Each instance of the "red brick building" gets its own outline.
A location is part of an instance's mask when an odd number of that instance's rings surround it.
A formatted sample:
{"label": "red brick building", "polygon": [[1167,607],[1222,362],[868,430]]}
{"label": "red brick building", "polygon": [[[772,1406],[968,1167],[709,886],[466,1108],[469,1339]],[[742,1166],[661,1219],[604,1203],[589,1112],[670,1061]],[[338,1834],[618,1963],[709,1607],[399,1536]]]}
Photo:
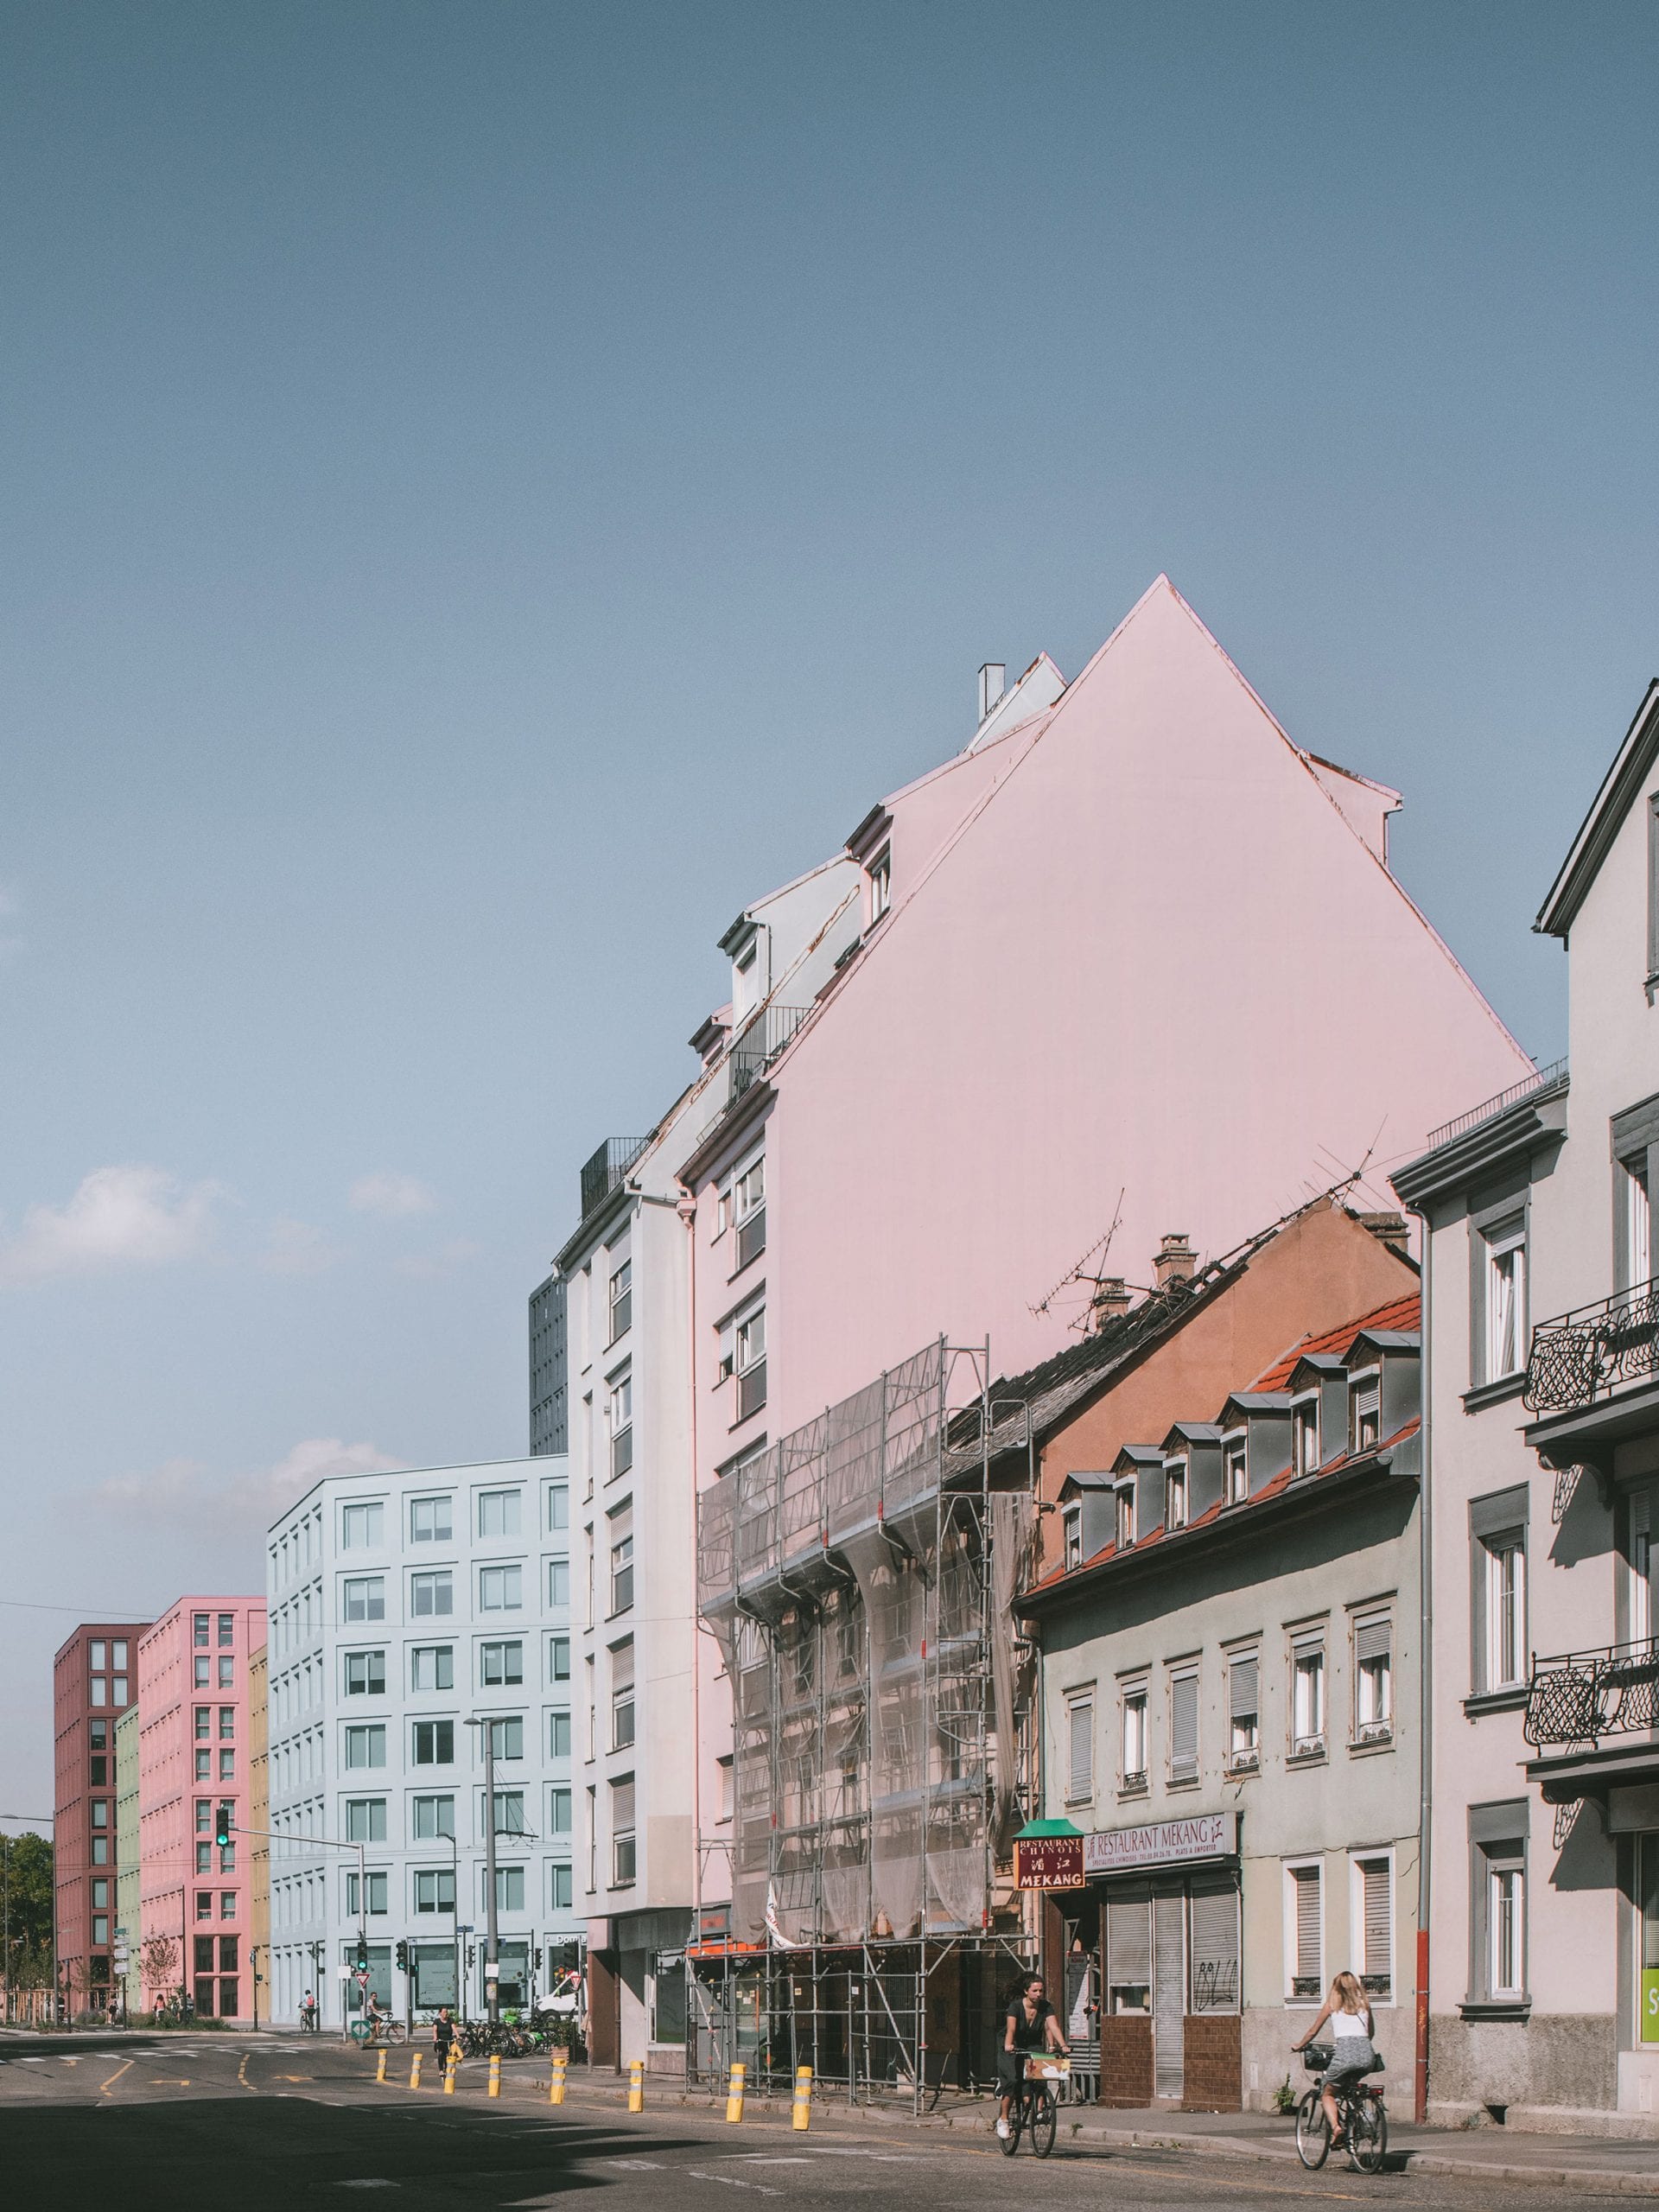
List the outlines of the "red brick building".
{"label": "red brick building", "polygon": [[137,1697],[137,1643],[148,1623],[81,1624],[58,1650],[54,1661],[54,1875],[59,1988],[73,2012],[107,2001],[116,1904],[114,1724]]}

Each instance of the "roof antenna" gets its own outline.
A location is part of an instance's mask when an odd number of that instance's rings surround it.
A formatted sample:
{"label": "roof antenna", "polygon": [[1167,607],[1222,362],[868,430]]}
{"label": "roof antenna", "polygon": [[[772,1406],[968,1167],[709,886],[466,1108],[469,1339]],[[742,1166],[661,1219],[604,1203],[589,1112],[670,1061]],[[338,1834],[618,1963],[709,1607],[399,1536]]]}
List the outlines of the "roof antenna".
{"label": "roof antenna", "polygon": [[[1087,1273],[1090,1262],[1105,1260],[1122,1221],[1122,1208],[1126,1189],[1121,1188],[1114,1218],[1108,1230],[1086,1250],[1073,1267],[1037,1304],[1029,1306],[1027,1310],[1035,1319],[1046,1316],[1059,1294],[1075,1284],[1089,1283],[1093,1290],[1097,1291],[1104,1277]],[[1068,1325],[1080,1325],[1074,1321]]]}

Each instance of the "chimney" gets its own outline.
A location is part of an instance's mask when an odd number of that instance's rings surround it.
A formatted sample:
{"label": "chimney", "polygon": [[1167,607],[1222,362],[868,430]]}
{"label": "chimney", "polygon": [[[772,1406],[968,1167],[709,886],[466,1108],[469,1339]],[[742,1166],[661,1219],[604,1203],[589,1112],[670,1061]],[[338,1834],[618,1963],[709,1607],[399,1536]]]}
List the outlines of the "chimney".
{"label": "chimney", "polygon": [[1185,1232],[1166,1233],[1162,1238],[1160,1248],[1154,1260],[1154,1271],[1156,1287],[1161,1292],[1178,1281],[1191,1281],[1195,1270],[1195,1255]]}
{"label": "chimney", "polygon": [[1128,1312],[1130,1301],[1125,1278],[1103,1278],[1097,1281],[1091,1300],[1091,1319],[1096,1332],[1106,1320],[1117,1318]]}
{"label": "chimney", "polygon": [[1006,689],[1006,664],[988,663],[981,665],[979,671],[979,723],[982,723],[1004,695]]}
{"label": "chimney", "polygon": [[1358,1214],[1358,1222],[1389,1249],[1402,1259],[1409,1256],[1409,1235],[1408,1225],[1403,1215],[1396,1211],[1376,1211]]}

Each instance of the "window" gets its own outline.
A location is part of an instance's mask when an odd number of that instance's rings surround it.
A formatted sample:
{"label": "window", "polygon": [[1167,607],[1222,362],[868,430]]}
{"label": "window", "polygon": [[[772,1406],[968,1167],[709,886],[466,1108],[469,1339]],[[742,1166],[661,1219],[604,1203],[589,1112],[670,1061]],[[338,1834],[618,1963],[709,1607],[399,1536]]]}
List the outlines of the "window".
{"label": "window", "polygon": [[416,1796],[411,1802],[411,1834],[416,1840],[429,1840],[442,1837],[454,1838],[454,1799],[453,1794]]}
{"label": "window", "polygon": [[613,1648],[611,1655],[612,1707],[612,1751],[631,1747],[635,1739],[634,1646],[632,1638]]}
{"label": "window", "polygon": [[345,1729],[345,1764],[347,1770],[382,1768],[385,1765],[386,1730],[384,1725],[349,1726]]}
{"label": "window", "polygon": [[612,1782],[610,1787],[613,1885],[631,1885],[636,1878],[635,1816],[635,1783],[632,1776]]}
{"label": "window", "polygon": [[104,1866],[109,1864],[109,1840],[106,1834],[96,1834],[91,1840],[91,1863],[95,1866]]}
{"label": "window", "polygon": [[550,1714],[550,1757],[559,1759],[569,1759],[572,1751],[571,1716],[569,1708],[554,1709]]}
{"label": "window", "polygon": [[1389,1856],[1382,1854],[1357,1858],[1352,1863],[1351,1926],[1357,1932],[1356,1966],[1367,1994],[1387,2004],[1393,1999],[1393,1862]]}
{"label": "window", "polygon": [[1471,1854],[1471,1997],[1478,2002],[1511,2004],[1524,2001],[1527,1977],[1526,1874],[1528,1806],[1525,1800],[1470,1807],[1469,1820]]}
{"label": "window", "polygon": [[235,1675],[235,1663],[233,1655],[222,1655],[219,1657],[217,1679],[219,1687],[222,1688],[234,1688]]}
{"label": "window", "polygon": [[515,1489],[481,1491],[478,1497],[478,1532],[480,1538],[516,1537],[520,1532],[520,1492]]}
{"label": "window", "polygon": [[523,1645],[520,1641],[486,1642],[480,1649],[480,1680],[481,1685],[489,1687],[522,1684],[523,1679]]}
{"label": "window", "polygon": [[1092,1690],[1069,1694],[1066,1705],[1068,1753],[1067,1778],[1067,1802],[1079,1802],[1091,1799],[1094,1790],[1094,1700]]}
{"label": "window", "polygon": [[416,1572],[410,1575],[410,1611],[415,1618],[448,1616],[453,1613],[453,1577],[448,1570]]}
{"label": "window", "polygon": [[198,1891],[195,1894],[195,1917],[199,1920],[211,1920],[213,1916],[213,1892]]}
{"label": "window", "polygon": [[481,1567],[479,1571],[479,1609],[484,1612],[520,1610],[522,1606],[522,1568],[516,1565]]}
{"label": "window", "polygon": [[715,1197],[715,1211],[711,1242],[717,1242],[730,1226],[732,1217],[732,1192],[731,1180],[729,1174],[716,1185]]}
{"label": "window", "polygon": [[92,1918],[92,1943],[101,1946],[107,1944],[109,1940],[109,1922],[107,1915],[93,1915]]}
{"label": "window", "polygon": [[631,1504],[609,1516],[607,1525],[610,1541],[610,1611],[613,1615],[630,1610],[633,1603],[633,1542]]}
{"label": "window", "polygon": [[1224,1497],[1228,1505],[1242,1503],[1248,1499],[1249,1489],[1247,1440],[1242,1437],[1224,1440]]}
{"label": "window", "polygon": [[193,1615],[193,1643],[196,1648],[205,1648],[209,1644],[211,1638],[211,1615],[202,1612]]}
{"label": "window", "polygon": [[221,1891],[219,1894],[219,1916],[221,1920],[234,1920],[237,1916],[237,1893],[233,1891]]}
{"label": "window", "polygon": [[454,1869],[445,1868],[437,1870],[417,1870],[414,1878],[414,1904],[416,1913],[454,1913],[455,1907]]}
{"label": "window", "polygon": [[492,1719],[488,1724],[494,1758],[498,1761],[520,1761],[524,1756],[523,1719],[519,1716]]}
{"label": "window", "polygon": [[90,1750],[95,1753],[107,1752],[109,1722],[102,1719],[94,1719],[88,1722]]}
{"label": "window", "polygon": [[[221,1648],[232,1646],[234,1643],[234,1614],[222,1612],[217,1616],[217,1642]],[[118,1660],[117,1663],[124,1663],[124,1658]]]}
{"label": "window", "polygon": [[351,1843],[385,1841],[387,1834],[387,1801],[383,1797],[351,1799],[346,1802],[346,1840]]}
{"label": "window", "polygon": [[1325,1650],[1322,1638],[1298,1640],[1293,1646],[1292,1756],[1313,1756],[1325,1750]]}
{"label": "window", "polygon": [[213,1846],[210,1841],[198,1841],[195,1847],[194,1861],[194,1871],[199,1875],[211,1874]]}
{"label": "window", "polygon": [[609,1328],[607,1344],[613,1344],[630,1329],[632,1316],[631,1261],[625,1260],[610,1274],[608,1287],[608,1311]]}
{"label": "window", "polygon": [[633,1465],[632,1417],[632,1374],[624,1372],[610,1387],[606,1407],[610,1433],[610,1478],[613,1479],[628,1471]]}
{"label": "window", "polygon": [[452,1500],[445,1496],[411,1499],[410,1509],[410,1541],[414,1542],[450,1542],[453,1537]]}
{"label": "window", "polygon": [[1319,1406],[1318,1396],[1311,1396],[1293,1405],[1292,1470],[1294,1477],[1301,1478],[1315,1472],[1320,1463],[1319,1429]]}
{"label": "window", "polygon": [[1116,1542],[1117,1550],[1125,1550],[1133,1545],[1135,1540],[1135,1493],[1132,1484],[1118,1487],[1116,1495]]}
{"label": "window", "polygon": [[347,1873],[346,1878],[346,1912],[348,1916],[358,1916],[360,1910],[365,1916],[385,1916],[388,1912],[389,1881],[386,1872],[369,1872],[365,1878],[365,1902],[359,1909],[359,1884],[358,1872],[353,1871]]}
{"label": "window", "polygon": [[199,1780],[209,1779],[211,1776],[211,1754],[209,1751],[199,1749],[195,1753],[194,1764],[194,1776]]}
{"label": "window", "polygon": [[1259,1763],[1260,1742],[1259,1654],[1256,1650],[1233,1653],[1229,1662],[1229,1764],[1235,1769],[1255,1768]]}
{"label": "window", "polygon": [[760,1410],[766,1402],[766,1321],[765,1308],[761,1306],[737,1322],[734,1332],[734,1355],[737,1382],[736,1420],[743,1421]]}
{"label": "window", "polygon": [[1525,1484],[1471,1501],[1470,1508],[1471,1540],[1473,1677],[1478,1694],[1519,1688],[1529,1677],[1526,1530],[1528,1493]]}
{"label": "window", "polygon": [[[193,1676],[193,1686],[198,1689],[211,1687],[211,1662],[207,1655],[198,1655],[194,1658]],[[95,1681],[92,1685],[94,1702],[102,1703],[105,1686],[102,1681]]]}
{"label": "window", "polygon": [[1379,1416],[1380,1392],[1379,1377],[1374,1370],[1351,1378],[1349,1389],[1350,1450],[1357,1454],[1375,1448],[1379,1440]]}
{"label": "window", "polygon": [[1198,1773],[1198,1705],[1199,1679],[1197,1670],[1184,1670],[1169,1677],[1171,1722],[1170,1749],[1170,1779],[1173,1784],[1196,1780]]}
{"label": "window", "polygon": [[1063,1564],[1066,1571],[1078,1567],[1082,1560],[1082,1510],[1080,1504],[1073,1503],[1064,1508],[1062,1516],[1063,1546]]}
{"label": "window", "polygon": [[413,1690],[448,1690],[454,1688],[454,1647],[450,1645],[415,1647],[410,1657],[410,1686]]}
{"label": "window", "polygon": [[1125,1688],[1122,1697],[1122,1786],[1126,1789],[1145,1788],[1148,1762],[1147,1690],[1143,1683]]}
{"label": "window", "polygon": [[1324,1993],[1323,1951],[1323,1867],[1319,1861],[1287,1866],[1286,1954],[1289,1967],[1287,1996],[1317,2003]]}
{"label": "window", "polygon": [[233,1706],[219,1706],[219,1710],[218,1734],[221,1740],[233,1738],[235,1735],[235,1709]]}
{"label": "window", "polygon": [[[104,1707],[107,1703],[107,1681],[103,1676],[91,1678],[89,1684],[89,1704],[94,1707]],[[206,1669],[207,1662],[199,1662],[200,1672],[198,1686],[205,1686],[207,1681]]]}
{"label": "window", "polygon": [[569,1488],[566,1484],[549,1485],[547,1491],[547,1526],[550,1532],[564,1531],[569,1526]]}
{"label": "window", "polygon": [[124,1708],[129,1701],[129,1677],[118,1675],[111,1677],[111,1703],[117,1708]]}
{"label": "window", "polygon": [[595,1787],[589,1785],[587,1790],[587,1823],[585,1831],[588,1841],[588,1856],[587,1886],[589,1895],[597,1891],[598,1885],[599,1845],[598,1840],[597,1795]]}
{"label": "window", "polygon": [[[524,1791],[497,1789],[494,1793],[494,1824],[496,1835],[525,1836],[529,1832],[525,1824]],[[488,1816],[486,1804],[487,1793],[480,1790],[479,1794],[479,1826],[481,1833],[485,1831]]]}
{"label": "window", "polygon": [[1189,1490],[1188,1463],[1185,1459],[1166,1463],[1165,1480],[1165,1525],[1166,1530],[1173,1531],[1187,1526]]}
{"label": "window", "polygon": [[718,1821],[722,1823],[728,1823],[733,1820],[734,1812],[734,1761],[732,1755],[728,1754],[718,1758]]}
{"label": "window", "polygon": [[218,1777],[222,1783],[235,1779],[235,1756],[233,1749],[220,1749],[218,1759]]}
{"label": "window", "polygon": [[569,1910],[573,1904],[573,1869],[569,1864],[555,1864],[550,1866],[550,1908],[555,1911]]}
{"label": "window", "polygon": [[573,1792],[569,1787],[555,1787],[549,1791],[549,1833],[556,1835],[569,1834],[572,1830],[573,1809]]}
{"label": "window", "polygon": [[385,1620],[385,1616],[384,1577],[346,1578],[343,1585],[343,1618],[347,1623]]}
{"label": "window", "polygon": [[1387,1613],[1357,1619],[1354,1626],[1355,1717],[1357,1739],[1362,1742],[1388,1739],[1392,1732],[1392,1623]]}
{"label": "window", "polygon": [[763,1155],[756,1157],[737,1173],[734,1184],[734,1208],[738,1230],[734,1273],[741,1270],[760,1256],[766,1248],[766,1198],[765,1160]]}
{"label": "window", "polygon": [[568,1682],[570,1678],[570,1638],[567,1636],[555,1636],[549,1640],[549,1677],[552,1682]]}
{"label": "window", "polygon": [[1618,1162],[1622,1205],[1620,1287],[1629,1288],[1644,1286],[1652,1277],[1651,1206],[1648,1157],[1645,1151],[1639,1159]]}
{"label": "window", "polygon": [[[417,1765],[452,1764],[454,1761],[454,1723],[451,1719],[414,1722],[412,1728],[412,1763]],[[384,1740],[384,1730],[378,1732]]]}
{"label": "window", "polygon": [[[499,1912],[522,1913],[524,1909],[524,1871],[522,1866],[498,1867],[496,1871],[496,1908]],[[485,1882],[485,1870],[480,1869],[480,1899],[487,1896]]]}
{"label": "window", "polygon": [[1632,1493],[1627,1501],[1628,1539],[1625,1577],[1627,1598],[1626,1641],[1635,1644],[1650,1643],[1654,1635],[1652,1519],[1652,1492],[1643,1491]]}
{"label": "window", "polygon": [[872,861],[868,872],[869,893],[869,923],[872,926],[884,916],[890,906],[891,890],[891,853],[886,849]]}
{"label": "window", "polygon": [[549,1561],[549,1605],[556,1609],[568,1609],[569,1605],[569,1569],[568,1558],[556,1558]]}
{"label": "window", "polygon": [[92,1823],[94,1827],[106,1827],[109,1824],[109,1801],[105,1799],[95,1799],[92,1801],[91,1814]]}
{"label": "window", "polygon": [[89,1669],[95,1672],[104,1671],[108,1666],[106,1640],[92,1639],[89,1645]]}
{"label": "window", "polygon": [[212,1731],[212,1707],[200,1705],[194,1709],[194,1737],[199,1741],[210,1737]]}
{"label": "window", "polygon": [[378,1503],[356,1503],[344,1506],[341,1510],[341,1543],[344,1549],[378,1548],[383,1540],[384,1507]]}
{"label": "window", "polygon": [[93,1880],[92,1884],[92,1902],[94,1908],[107,1907],[109,1901],[109,1881],[106,1878]]}
{"label": "window", "polygon": [[368,1650],[345,1654],[345,1688],[346,1695],[384,1694],[386,1688],[385,1650]]}

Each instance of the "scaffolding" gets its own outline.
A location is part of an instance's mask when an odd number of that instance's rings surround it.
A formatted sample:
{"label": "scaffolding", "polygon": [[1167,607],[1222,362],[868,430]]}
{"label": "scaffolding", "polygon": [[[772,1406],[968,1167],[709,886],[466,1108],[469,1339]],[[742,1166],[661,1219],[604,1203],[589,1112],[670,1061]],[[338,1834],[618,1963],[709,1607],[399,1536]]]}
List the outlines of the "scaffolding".
{"label": "scaffolding", "polygon": [[1033,1519],[1029,1493],[991,1491],[988,1346],[951,1346],[942,1338],[722,1477],[699,1500],[697,1573],[699,1615],[719,1643],[734,1696],[730,1926],[689,1948],[687,2067],[693,2081],[720,2077],[740,2057],[763,2080],[806,2064],[854,2098],[901,2086],[918,2101],[954,2071],[960,2087],[979,2076],[997,1977],[1031,1958],[1029,1937],[1007,1869],[1013,1834],[1032,1807],[1032,1662],[1016,1650],[1009,1606]]}

